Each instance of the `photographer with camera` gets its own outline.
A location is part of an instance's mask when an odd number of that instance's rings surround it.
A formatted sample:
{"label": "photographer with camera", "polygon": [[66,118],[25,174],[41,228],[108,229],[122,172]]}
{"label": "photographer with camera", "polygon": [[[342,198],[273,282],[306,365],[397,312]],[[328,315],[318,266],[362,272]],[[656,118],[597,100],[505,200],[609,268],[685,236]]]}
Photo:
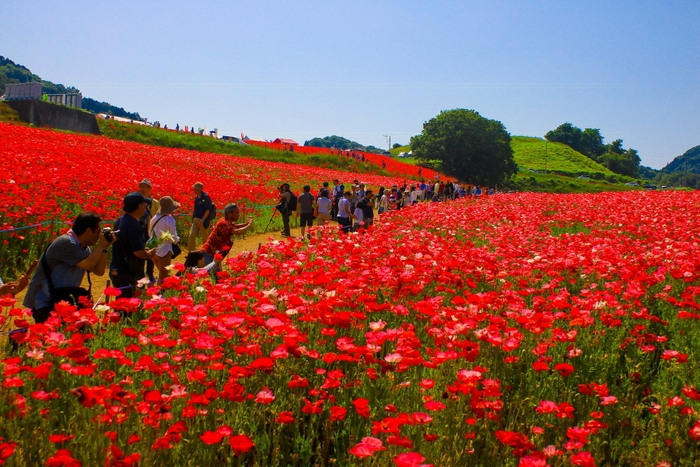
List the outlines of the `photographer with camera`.
{"label": "photographer with camera", "polygon": [[[78,215],[69,231],[55,239],[45,251],[33,276],[23,303],[25,307],[30,308],[36,323],[43,323],[48,319],[55,303],[69,296],[62,296],[66,292],[72,292],[71,297],[89,296],[90,290],[77,290],[80,286],[86,271],[101,276],[105,273],[108,247],[116,241],[111,230],[102,228],[101,219],[97,214],[88,212]],[[90,247],[96,245],[94,250]]]}
{"label": "photographer with camera", "polygon": [[291,235],[290,228],[290,213],[296,210],[296,206],[291,206],[293,195],[290,189],[289,183],[285,183],[278,187],[280,195],[279,201],[277,208],[282,217],[283,223],[283,230],[281,234],[284,237],[288,237]]}
{"label": "photographer with camera", "polygon": [[130,298],[134,296],[135,288],[138,281],[145,277],[144,267],[147,259],[153,259],[155,250],[146,248],[142,228],[139,220],[147,210],[147,201],[140,192],[133,192],[125,196],[123,203],[123,209],[124,213],[115,225],[117,232],[115,232],[116,241],[112,243],[113,247],[110,268],[110,278],[114,286],[121,289],[121,297]]}

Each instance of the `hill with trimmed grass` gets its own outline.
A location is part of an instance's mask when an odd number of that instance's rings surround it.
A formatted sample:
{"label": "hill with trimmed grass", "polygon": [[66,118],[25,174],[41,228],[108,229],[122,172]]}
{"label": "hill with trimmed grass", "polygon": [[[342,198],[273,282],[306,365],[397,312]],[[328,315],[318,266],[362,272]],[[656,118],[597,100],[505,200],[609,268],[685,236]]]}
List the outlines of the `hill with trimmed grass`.
{"label": "hill with trimmed grass", "polygon": [[521,170],[543,170],[563,173],[569,175],[575,175],[586,174],[592,177],[601,178],[615,175],[612,171],[562,143],[549,142],[542,138],[519,136],[512,136],[511,143],[515,160]]}
{"label": "hill with trimmed grass", "polygon": [[[538,171],[557,172],[567,175],[580,175],[585,174],[598,179],[615,176],[613,172],[582,154],[561,143],[548,142],[542,138],[519,136],[511,136],[511,143],[515,161],[521,171]],[[394,157],[403,152],[411,151],[411,146],[400,146],[390,151]]]}

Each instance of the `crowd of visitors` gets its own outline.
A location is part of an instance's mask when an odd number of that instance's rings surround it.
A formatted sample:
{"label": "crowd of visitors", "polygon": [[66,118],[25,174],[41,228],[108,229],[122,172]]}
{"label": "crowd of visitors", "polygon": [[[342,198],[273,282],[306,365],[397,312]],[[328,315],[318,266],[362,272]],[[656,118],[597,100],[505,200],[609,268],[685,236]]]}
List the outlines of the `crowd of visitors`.
{"label": "crowd of visitors", "polygon": [[[15,295],[28,286],[23,305],[30,309],[37,324],[47,320],[56,303],[63,300],[81,306],[85,297],[91,297],[91,274],[102,276],[108,272],[112,285],[121,291],[121,297],[134,297],[138,286],[164,280],[171,274],[171,261],[182,252],[174,214],[182,206],[169,195],[156,200],[152,195],[153,186],[150,180],[143,179],[136,190],[125,195],[122,205],[123,215],[115,222],[114,229],[103,228],[101,218],[92,212],[78,214],[69,232],[55,239],[40,258],[17,281],[4,284],[0,281],[0,295]],[[290,216],[298,216],[302,238],[310,238],[314,222],[323,227],[335,220],[341,233],[366,230],[375,222],[375,211],[380,216],[392,210],[399,210],[423,201],[440,202],[468,196],[476,197],[493,194],[495,190],[483,187],[463,185],[455,182],[436,180],[378,189],[377,194],[357,179],[347,186],[335,179],[332,188],[327,181],[314,193],[309,185],[304,185],[298,197],[287,182],[279,186],[279,202],[276,207],[282,218],[282,237],[290,237]],[[185,271],[212,275],[215,280],[222,261],[233,247],[233,235],[242,235],[252,227],[252,217],[240,223],[240,208],[234,203],[227,204],[220,219],[215,223],[216,207],[200,181],[193,185],[192,221],[188,238]],[[87,272],[88,289],[80,287]],[[107,265],[108,253],[111,248],[111,261]],[[198,238],[202,244],[198,250]]]}

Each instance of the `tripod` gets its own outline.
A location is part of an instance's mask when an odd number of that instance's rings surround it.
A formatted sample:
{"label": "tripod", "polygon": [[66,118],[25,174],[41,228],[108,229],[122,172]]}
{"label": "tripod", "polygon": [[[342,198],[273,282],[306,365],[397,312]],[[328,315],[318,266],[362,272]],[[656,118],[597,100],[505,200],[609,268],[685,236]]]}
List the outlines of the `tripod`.
{"label": "tripod", "polygon": [[273,207],[272,210],[272,214],[268,223],[263,232],[263,235],[267,231],[276,215],[277,215],[278,209],[277,211],[276,207]]}

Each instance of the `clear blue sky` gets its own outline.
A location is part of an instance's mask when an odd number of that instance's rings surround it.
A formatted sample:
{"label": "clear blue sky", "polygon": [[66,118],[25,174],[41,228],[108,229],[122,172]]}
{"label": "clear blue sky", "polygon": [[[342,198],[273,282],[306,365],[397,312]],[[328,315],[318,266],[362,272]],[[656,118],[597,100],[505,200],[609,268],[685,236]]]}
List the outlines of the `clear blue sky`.
{"label": "clear blue sky", "polygon": [[364,143],[386,148],[385,134],[392,135],[392,142],[408,143],[410,136],[420,132],[423,123],[445,109],[473,108],[485,117],[502,121],[512,135],[541,136],[565,121],[580,127],[599,128],[608,142],[621,137],[626,148],[637,148],[644,164],[658,169],[700,141],[700,1],[531,0],[393,1],[151,1],[25,1],[5,2],[0,10],[0,53],[48,80],[78,87],[86,96],[111,103],[163,123],[218,128],[222,134],[239,135],[241,131],[254,138],[289,137],[301,142],[316,136],[339,135]]}

